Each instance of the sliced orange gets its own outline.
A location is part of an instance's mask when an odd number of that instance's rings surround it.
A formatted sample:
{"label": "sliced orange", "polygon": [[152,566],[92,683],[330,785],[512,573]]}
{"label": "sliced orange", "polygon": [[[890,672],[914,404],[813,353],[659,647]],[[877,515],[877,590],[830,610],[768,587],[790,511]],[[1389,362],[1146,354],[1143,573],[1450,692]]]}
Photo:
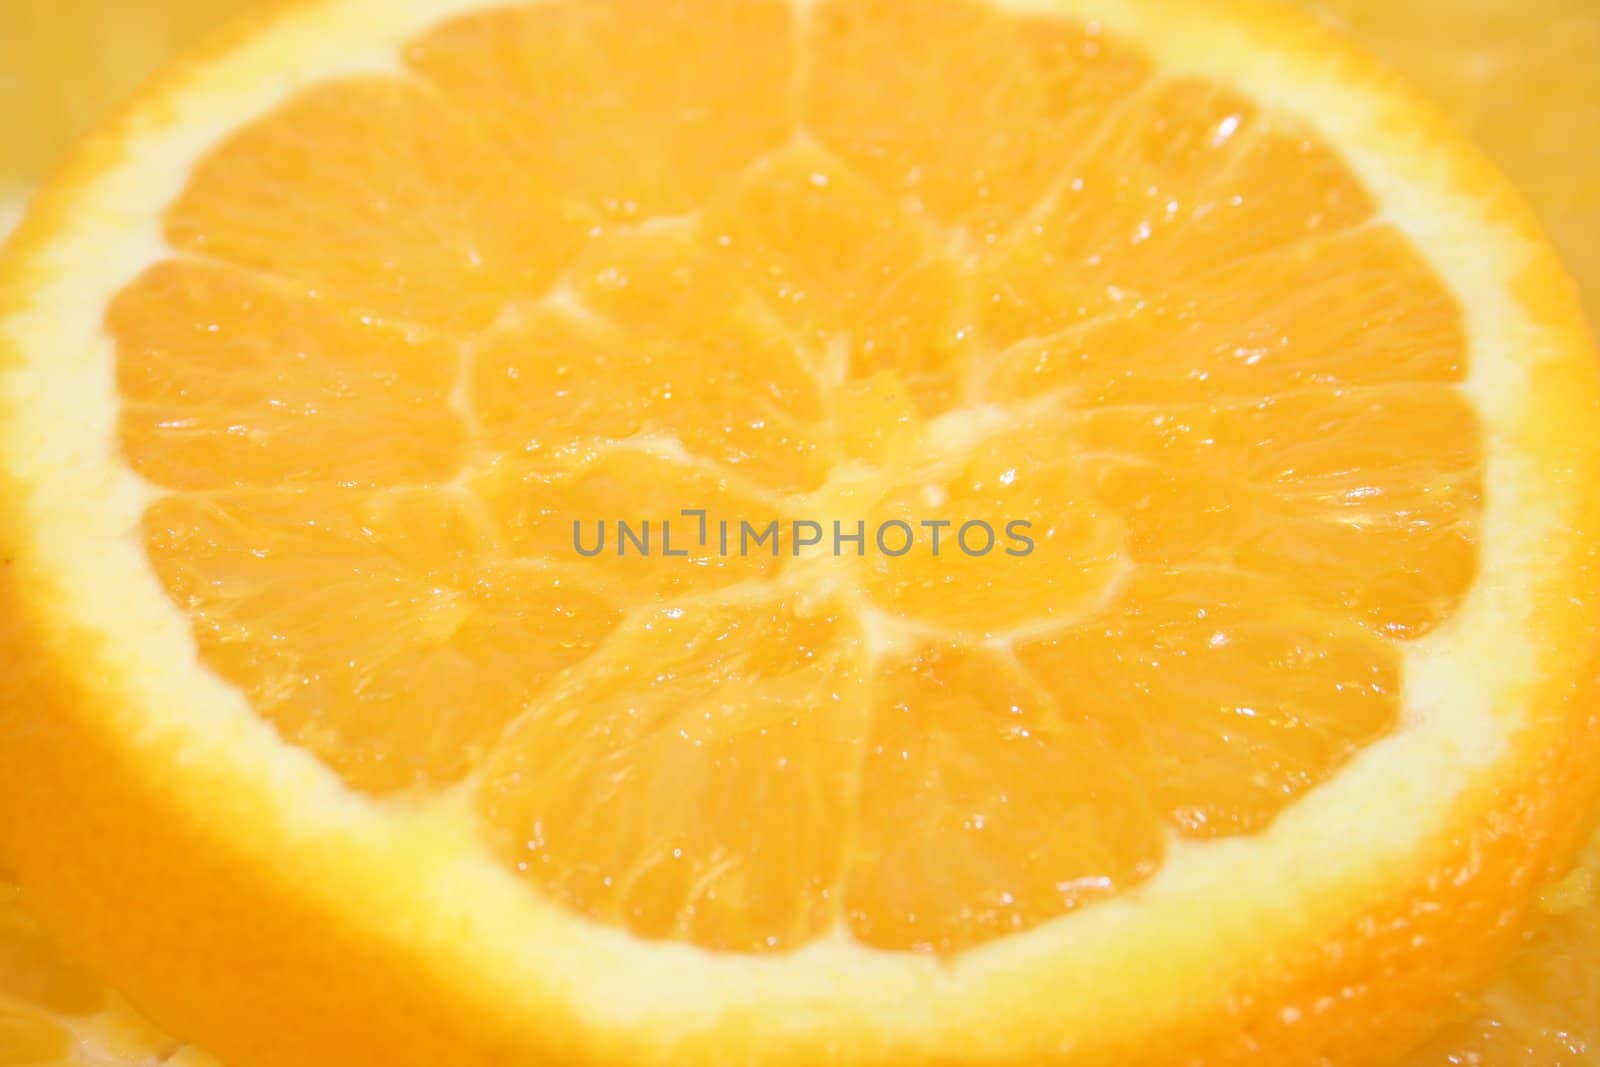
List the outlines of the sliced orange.
{"label": "sliced orange", "polygon": [[[745,0],[559,0],[501,8],[467,0],[323,0],[269,19],[161,79],[47,189],[0,268],[5,673],[0,851],[67,943],[165,1025],[239,1065],[580,1062],[1386,1063],[1425,1037],[1504,959],[1573,855],[1596,784],[1592,699],[1600,386],[1570,284],[1515,197],[1430,111],[1332,36],[1273,7],[1152,0]],[[571,535],[609,520],[614,541],[592,558]]]}

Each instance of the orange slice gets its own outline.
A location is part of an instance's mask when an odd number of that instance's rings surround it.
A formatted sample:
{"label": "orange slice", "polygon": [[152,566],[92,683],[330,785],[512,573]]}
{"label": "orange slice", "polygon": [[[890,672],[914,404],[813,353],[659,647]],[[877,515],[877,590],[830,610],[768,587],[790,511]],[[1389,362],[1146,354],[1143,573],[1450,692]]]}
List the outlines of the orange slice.
{"label": "orange slice", "polygon": [[1590,717],[1600,389],[1569,281],[1513,196],[1425,107],[1315,26],[1254,3],[565,0],[501,8],[463,0],[337,0],[298,7],[171,73],[78,155],[27,220],[0,274],[7,715],[0,723],[0,851],[70,945],[166,1025],[238,1064],[645,1062],[1385,1063],[1428,1034],[1510,951],[1548,880],[1570,862],[1596,782]]}

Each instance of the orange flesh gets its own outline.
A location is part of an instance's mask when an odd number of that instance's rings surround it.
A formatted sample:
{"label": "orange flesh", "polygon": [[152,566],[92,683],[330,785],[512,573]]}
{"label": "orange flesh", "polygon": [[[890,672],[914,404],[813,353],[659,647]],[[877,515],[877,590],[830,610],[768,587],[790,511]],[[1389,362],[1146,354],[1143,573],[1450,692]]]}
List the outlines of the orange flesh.
{"label": "orange flesh", "polygon": [[[536,891],[633,933],[744,953],[792,949],[839,927],[882,949],[955,952],[1118,893],[1159,869],[1168,840],[1253,833],[1397,721],[1401,646],[1447,621],[1475,574],[1482,443],[1466,400],[1460,308],[1314,132],[1210,85],[1162,79],[1134,50],[1083,25],[998,15],[980,3],[826,2],[802,25],[781,2],[568,0],[461,18],[412,43],[408,78],[358,77],[310,89],[212,151],[165,220],[174,255],[126,287],[107,319],[119,346],[123,447],[135,470],[167,493],[146,512],[145,544],[174,601],[191,615],[202,655],[293,742],[372,795],[468,785],[489,840]],[[1033,555],[820,552],[723,558],[713,542],[682,559],[577,556],[572,521],[668,519],[687,507],[737,521],[866,521],[1031,522]]]}

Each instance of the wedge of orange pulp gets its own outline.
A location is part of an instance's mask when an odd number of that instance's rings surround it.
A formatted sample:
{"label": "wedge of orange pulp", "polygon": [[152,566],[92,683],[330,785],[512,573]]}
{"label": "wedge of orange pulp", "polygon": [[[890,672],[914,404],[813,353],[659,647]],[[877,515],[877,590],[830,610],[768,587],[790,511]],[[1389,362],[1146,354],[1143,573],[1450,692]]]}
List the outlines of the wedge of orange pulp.
{"label": "wedge of orange pulp", "polygon": [[[1428,114],[1335,44],[1266,9],[995,10],[978,4],[571,4],[451,13],[427,3],[380,35],[347,2],[286,18],[150,92],[148,110],[82,160],[45,201],[8,268],[15,399],[77,388],[78,368],[34,365],[63,335],[51,308],[99,304],[113,348],[112,464],[142,485],[136,565],[83,516],[31,505],[16,514],[16,649],[43,663],[18,686],[24,702],[83,731],[67,746],[16,734],[17,813],[50,810],[48,840],[14,819],[5,833],[42,905],[157,1013],[253,1062],[344,1062],[444,1038],[470,1063],[507,1044],[601,1059],[695,1049],[765,1055],[1034,1057],[1043,1044],[1103,1056],[1370,1057],[1422,1034],[1506,947],[1579,826],[1567,803],[1591,788],[1575,764],[1591,744],[1568,692],[1586,657],[1591,383],[1585,343],[1540,241]],[[621,932],[643,996],[665,945],[758,964],[763,1017],[813,1000],[813,969],[942,1002],[917,968],[1035,957],[1036,978],[1083,989],[1097,967],[1120,982],[1101,1018],[1043,1020],[1061,1007],[980,979],[975,1004],[1004,1003],[1009,1031],[912,1020],[893,998],[868,1021],[833,997],[785,1044],[731,1025],[720,984],[677,1024],[574,1023],[582,982],[541,1004],[538,1036],[483,1010],[495,990],[439,978],[414,1026],[381,1027],[406,997],[387,998],[361,1034],[317,1022],[294,989],[253,985],[310,1026],[267,1037],[260,1011],[147,954],[150,944],[211,945],[217,962],[288,965],[369,991],[398,931],[364,929],[346,912],[380,878],[416,886],[465,838],[477,887],[512,895],[486,924],[548,947]],[[1045,548],[1019,562],[951,555],[576,560],[565,550],[572,520],[663,516],[690,505],[737,517],[1027,522]],[[231,720],[165,719],[121,677],[70,714],[51,704],[85,685],[81,646],[52,644],[56,625],[91,626],[155,664],[172,658],[48,586],[47,531],[89,548],[131,604],[141,568],[201,659],[178,707],[244,695]],[[1200,891],[1246,954],[1217,1004],[1141,965],[1137,937],[1116,965],[1061,946],[1124,915],[1184,965],[1179,903]],[[301,920],[292,936],[262,940],[182,886],[205,868]],[[1416,871],[1373,881],[1388,828],[1465,840],[1482,868],[1439,889],[1462,862],[1447,849],[1401,849]],[[1545,647],[1542,671],[1484,665],[1473,643],[1519,618]],[[1448,936],[1413,917],[1403,966],[1382,931],[1396,902],[1460,905]],[[93,232],[120,238],[103,276],[53,277],[47,266]],[[95,804],[112,803],[146,840],[69,855],[60,842],[106,840]],[[407,951],[427,956],[449,909],[406,898]],[[266,850],[280,870],[317,870],[336,907],[262,878]],[[150,912],[112,924],[101,902],[110,884],[136,885]],[[1263,921],[1310,863],[1309,916]],[[1505,696],[1506,716],[1473,716],[1447,677]],[[292,57],[296,92],[266,94],[254,73]],[[26,448],[10,477],[40,486],[48,449]],[[242,845],[261,817],[319,828]],[[241,797],[203,813],[197,798],[223,781]],[[385,947],[332,959],[330,934]],[[405,73],[368,73],[373,38]],[[349,834],[364,843],[330,867],[324,849]],[[1504,912],[1503,930],[1468,928],[1482,907]],[[1533,589],[1526,618],[1493,592]],[[44,434],[67,445],[100,431],[76,425]],[[584,957],[604,984],[619,975],[598,950]]]}

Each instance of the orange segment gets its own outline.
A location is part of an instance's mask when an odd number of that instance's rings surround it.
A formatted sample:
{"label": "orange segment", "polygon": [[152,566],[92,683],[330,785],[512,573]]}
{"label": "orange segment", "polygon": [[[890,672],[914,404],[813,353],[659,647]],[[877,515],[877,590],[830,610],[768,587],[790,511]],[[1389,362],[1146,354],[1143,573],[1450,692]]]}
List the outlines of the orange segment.
{"label": "orange segment", "polygon": [[590,3],[550,3],[467,15],[421,37],[406,52],[410,65],[464,108],[483,116],[527,171],[616,218],[686,214],[696,208],[724,176],[737,171],[787,138],[793,121],[789,100],[796,58],[790,4],[766,0],[602,0]]}
{"label": "orange segment", "polygon": [[[272,280],[223,267],[173,259],[154,268],[122,293],[110,310],[107,324],[121,342],[122,437],[140,475],[161,485],[189,490],[343,482],[376,485],[447,480],[465,462],[465,426],[444,410],[459,375],[460,357],[453,346],[356,317],[345,309]],[[231,369],[224,379],[214,373],[218,365]]]}
{"label": "orange segment", "polygon": [[804,121],[817,138],[879,184],[891,197],[951,225],[964,225],[980,242],[1020,220],[1059,179],[1063,159],[1100,121],[1099,111],[1134,90],[1145,74],[1143,60],[1092,29],[1051,20],[1004,18],[987,4],[962,0],[927,7],[894,0],[832,1],[812,11],[808,47],[812,76],[806,89]]}
{"label": "orange segment", "polygon": [[897,373],[910,385],[926,410],[948,407],[963,344],[972,336],[958,270],[941,235],[904,214],[895,201],[827,153],[810,147],[761,160],[728,195],[710,204],[707,226],[717,245],[734,256],[743,275],[757,280],[789,325],[828,360],[835,352],[847,355],[848,377],[866,378],[879,373]]}
{"label": "orange segment", "polygon": [[1131,553],[1138,561],[1222,565],[1285,578],[1306,595],[1336,605],[1381,633],[1408,639],[1421,636],[1451,617],[1477,574],[1477,526],[1482,507],[1483,457],[1475,413],[1459,392],[1443,385],[1301,390],[1258,402],[1160,409],[1101,409],[1080,419],[1078,439],[1099,472],[1101,495],[1128,523]]}
{"label": "orange segment", "polygon": [[612,323],[580,310],[538,305],[475,340],[468,351],[472,367],[468,402],[487,446],[511,452],[540,453],[575,451],[587,439],[614,440],[631,437],[646,429],[652,395],[640,387],[641,369],[649,366],[649,355],[635,349],[633,338]]}
{"label": "orange segment", "polygon": [[1256,397],[1302,388],[1409,382],[1457,382],[1465,375],[1462,309],[1408,242],[1390,227],[1370,226],[1320,240],[1308,241],[1188,276],[1166,280],[1058,333],[1022,341],[1001,354],[988,371],[986,394],[1006,403],[1060,390],[1078,405],[1181,403],[1213,398]]}
{"label": "orange segment", "polygon": [[717,950],[751,952],[797,948],[826,930],[840,911],[837,896],[866,731],[860,640],[849,617],[836,604],[790,599],[781,602],[673,607],[648,612],[624,629],[557,693],[530,709],[508,738],[488,775],[481,801],[508,863],[555,900],[644,936],[682,938]]}
{"label": "orange segment", "polygon": [[286,737],[328,761],[354,786],[379,791],[454,781],[479,764],[500,729],[562,668],[586,655],[619,617],[616,609],[556,570],[499,558],[474,504],[449,490],[392,492],[248,493],[168,500],[152,509],[146,520],[146,542],[165,586],[194,619],[196,636],[207,664],[241,688]]}
{"label": "orange segment", "polygon": [[1050,118],[1046,150],[1072,160],[1094,147],[1094,137],[1105,128],[1107,118],[1126,105],[1150,79],[1154,71],[1149,57],[1128,43],[1107,33],[1103,25],[1093,20],[1079,21],[1019,13],[1008,20],[1028,60],[1028,65],[1039,86],[1044,111]]}
{"label": "orange segment", "polygon": [[1056,635],[1028,641],[1018,649],[1019,660],[1055,698],[1065,716],[1096,731],[1180,833],[1193,837],[1228,836],[1262,829],[1293,799],[1336,772],[1345,761],[1394,727],[1400,706],[1400,658],[1390,644],[1304,605],[1294,587],[1230,571],[1170,570],[1141,572],[1129,579],[1108,610]]}
{"label": "orange segment", "polygon": [[1165,847],[1159,822],[1136,781],[1095,733],[1063,715],[1004,655],[954,648],[931,648],[915,659],[879,666],[873,694],[877,715],[864,766],[859,831],[847,894],[851,932],[865,944],[884,949],[933,951],[945,956],[998,936],[1023,931],[1078,907],[1116,895],[1146,878],[1158,867]]}
{"label": "orange segment", "polygon": [[984,255],[985,324],[998,341],[1009,343],[1073,326],[1093,315],[1116,314],[1125,304],[1158,297],[1167,284],[1238,264],[1242,260],[1313,236],[1342,231],[1372,217],[1369,196],[1339,160],[1308,131],[1278,128],[1249,101],[1210,83],[1180,80],[1153,85],[1113,113],[1091,149],[1069,161],[1049,198]]}
{"label": "orange segment", "polygon": [[386,320],[453,328],[482,325],[495,318],[506,300],[540,295],[572,250],[584,226],[581,213],[513,163],[478,119],[435,94],[392,78],[367,77],[319,86],[292,100],[269,120],[251,125],[210,155],[196,171],[186,193],[167,214],[166,231],[174,247],[281,277],[304,291],[329,297]]}
{"label": "orange segment", "polygon": [[577,299],[595,314],[621,328],[619,358],[599,363],[602,372],[614,368],[615,386],[601,376],[588,387],[608,390],[622,405],[637,404],[645,410],[644,428],[668,432],[689,450],[727,464],[751,478],[781,489],[812,489],[823,480],[829,464],[828,446],[819,423],[823,408],[815,372],[789,337],[774,329],[770,313],[749,280],[697,242],[693,230],[663,229],[597,235],[572,267],[572,284]]}

